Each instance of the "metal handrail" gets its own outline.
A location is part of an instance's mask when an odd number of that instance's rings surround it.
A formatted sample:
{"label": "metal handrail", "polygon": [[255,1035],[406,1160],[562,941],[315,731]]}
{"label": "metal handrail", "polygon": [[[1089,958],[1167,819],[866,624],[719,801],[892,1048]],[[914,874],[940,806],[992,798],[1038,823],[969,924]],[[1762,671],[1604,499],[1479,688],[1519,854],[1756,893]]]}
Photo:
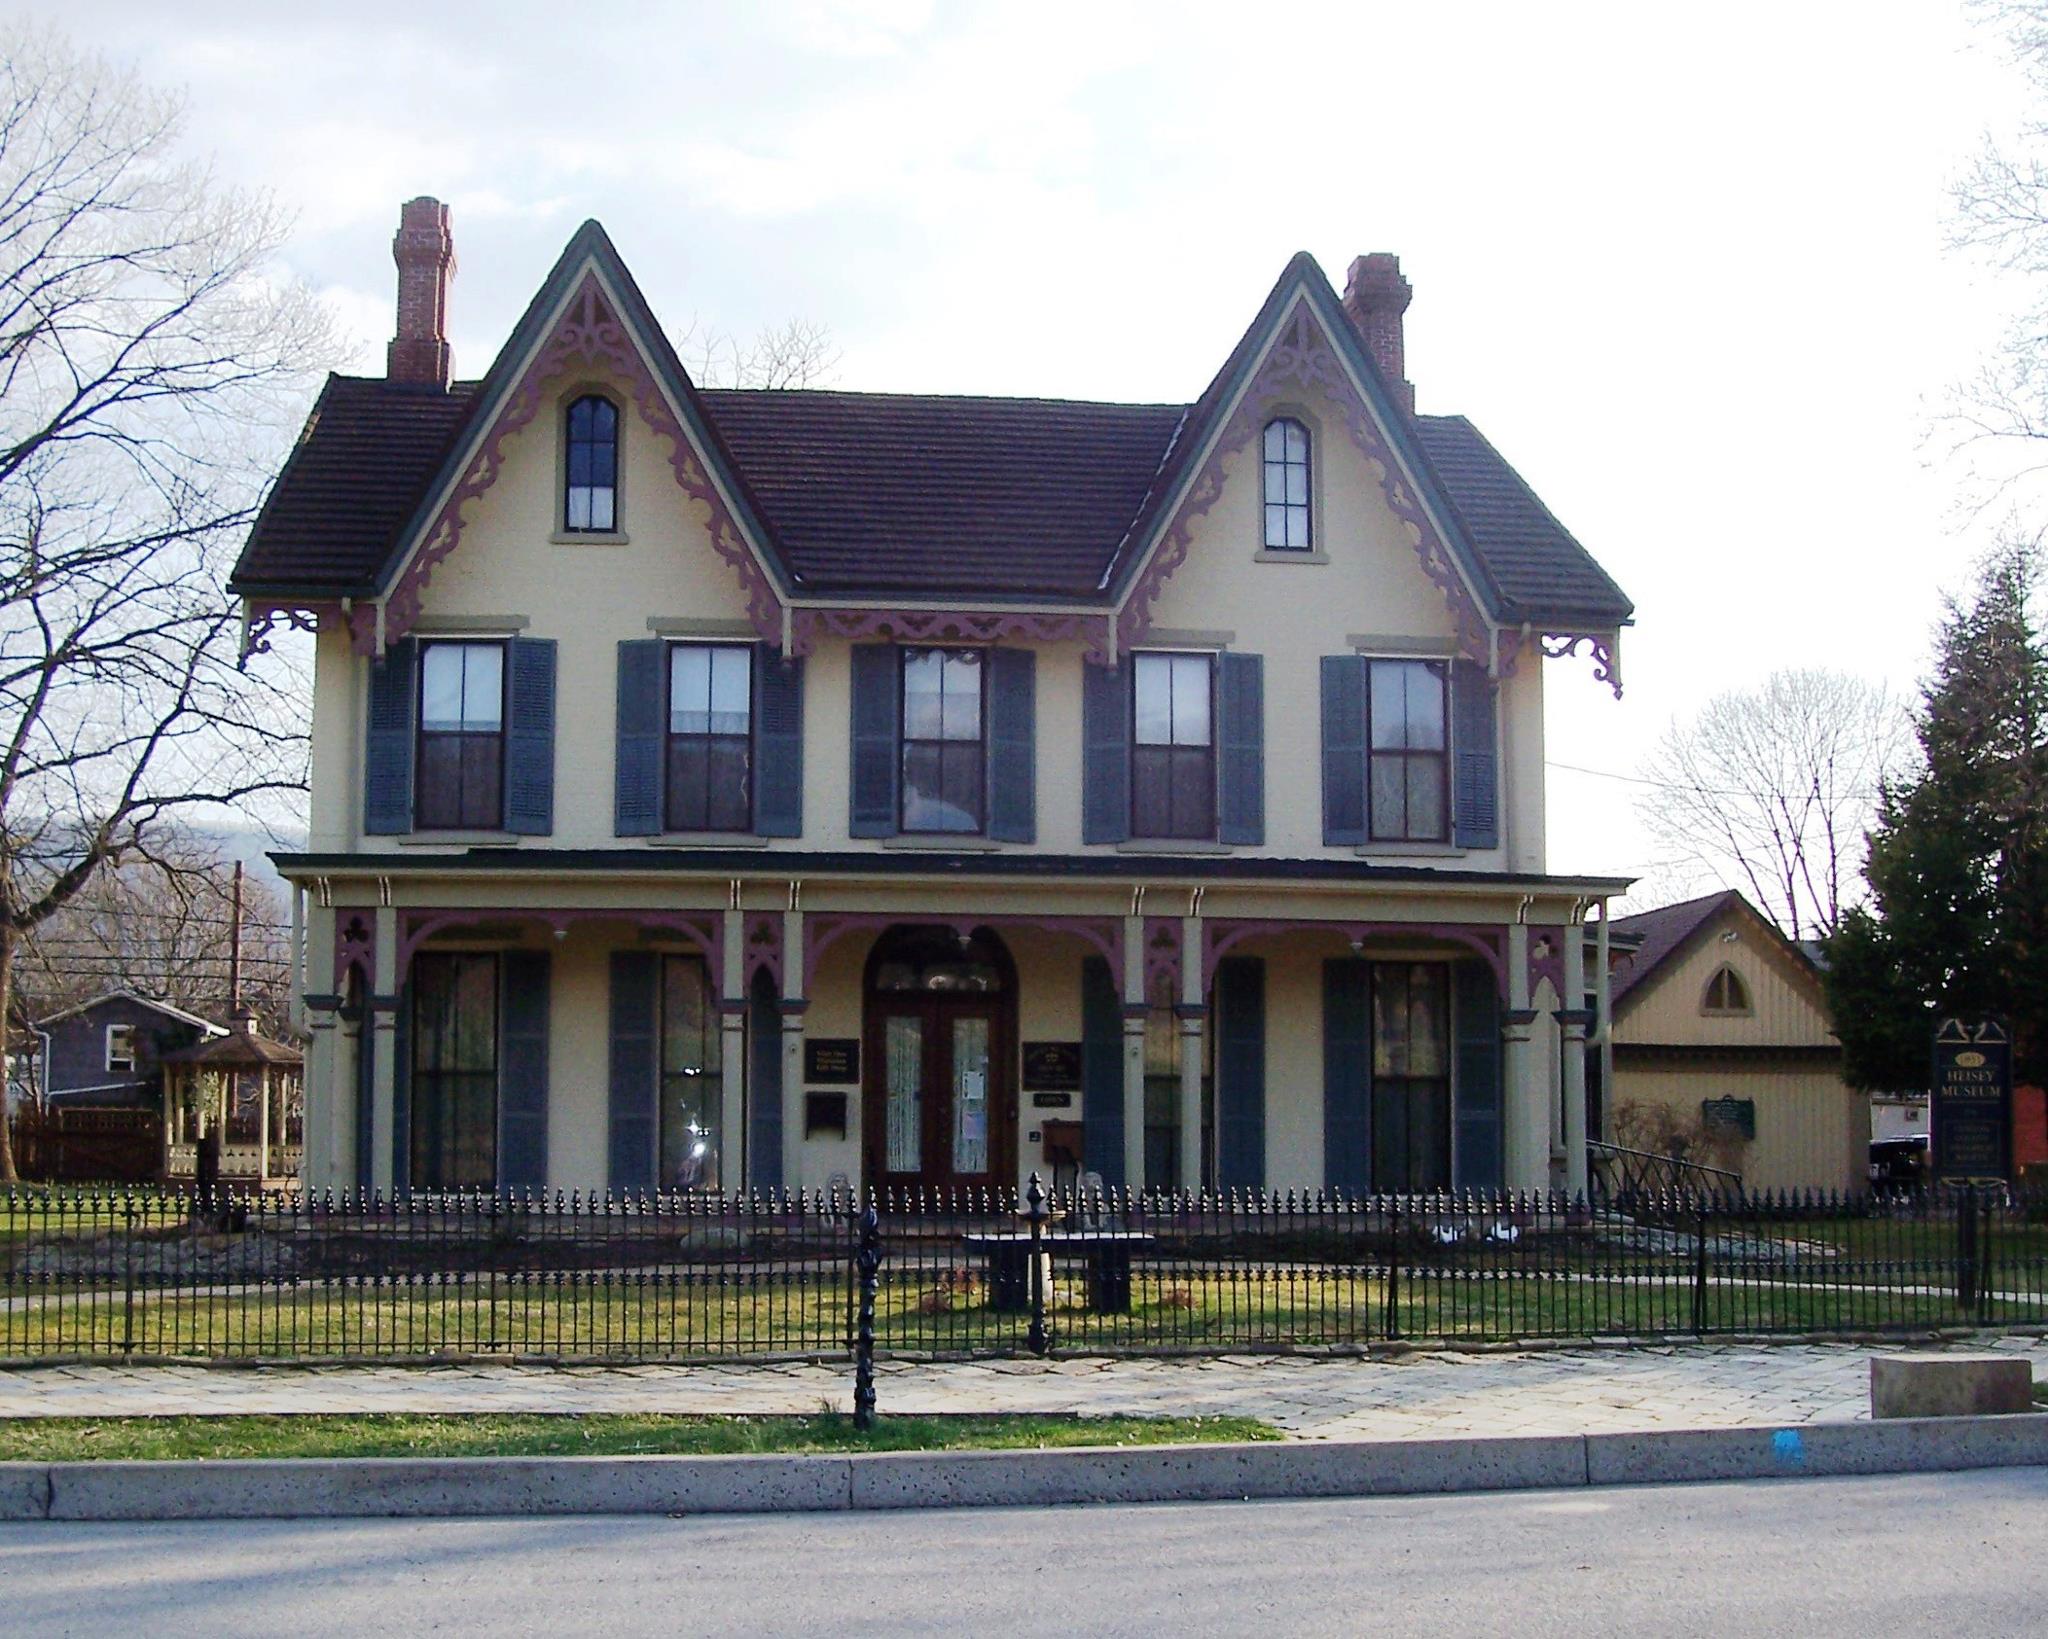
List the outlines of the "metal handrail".
{"label": "metal handrail", "polygon": [[1596,1159],[1606,1158],[1617,1164],[1622,1190],[1653,1192],[1658,1190],[1737,1191],[1743,1189],[1741,1173],[1694,1162],[1680,1157],[1647,1152],[1602,1141],[1587,1140],[1588,1154]]}

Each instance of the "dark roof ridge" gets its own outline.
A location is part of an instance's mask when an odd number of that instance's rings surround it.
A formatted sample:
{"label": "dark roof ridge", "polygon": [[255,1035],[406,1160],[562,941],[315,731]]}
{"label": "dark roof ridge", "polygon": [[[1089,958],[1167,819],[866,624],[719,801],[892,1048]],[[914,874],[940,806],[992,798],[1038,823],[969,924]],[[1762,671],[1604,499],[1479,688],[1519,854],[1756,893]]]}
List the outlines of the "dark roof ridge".
{"label": "dark roof ridge", "polygon": [[780,388],[749,387],[745,388],[704,387],[699,390],[707,400],[725,400],[743,397],[756,398],[830,397],[927,403],[1010,404],[1141,411],[1185,410],[1185,403],[1174,400],[1147,401],[1079,398],[1029,394],[1024,395],[944,392],[931,393],[880,389],[859,389],[807,386]]}

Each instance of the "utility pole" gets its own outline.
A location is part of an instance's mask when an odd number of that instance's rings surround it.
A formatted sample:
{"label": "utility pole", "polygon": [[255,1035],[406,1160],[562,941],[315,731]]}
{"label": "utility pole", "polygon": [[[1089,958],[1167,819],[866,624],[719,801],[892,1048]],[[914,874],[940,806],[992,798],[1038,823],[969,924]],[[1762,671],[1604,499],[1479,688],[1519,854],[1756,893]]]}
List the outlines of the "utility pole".
{"label": "utility pole", "polygon": [[229,1014],[232,1019],[240,1010],[241,998],[243,894],[244,864],[238,860],[234,864],[232,887],[231,934],[229,969]]}

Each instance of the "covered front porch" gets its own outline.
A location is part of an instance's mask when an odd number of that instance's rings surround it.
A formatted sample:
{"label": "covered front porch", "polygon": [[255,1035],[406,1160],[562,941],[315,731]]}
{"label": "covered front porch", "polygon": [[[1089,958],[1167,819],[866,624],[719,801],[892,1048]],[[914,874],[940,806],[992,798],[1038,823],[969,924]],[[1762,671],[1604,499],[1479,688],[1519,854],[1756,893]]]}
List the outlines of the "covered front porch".
{"label": "covered front porch", "polygon": [[1374,1192],[1585,1188],[1588,1058],[1605,1051],[1598,909],[1621,884],[1374,869],[1334,881],[1192,870],[1174,879],[951,879],[845,870],[776,877],[665,873],[659,882],[396,873],[381,883],[313,882],[301,925],[312,1055],[307,1177],[317,1187],[616,1191],[773,1189],[1012,1190],[1033,1173],[1149,1189]]}

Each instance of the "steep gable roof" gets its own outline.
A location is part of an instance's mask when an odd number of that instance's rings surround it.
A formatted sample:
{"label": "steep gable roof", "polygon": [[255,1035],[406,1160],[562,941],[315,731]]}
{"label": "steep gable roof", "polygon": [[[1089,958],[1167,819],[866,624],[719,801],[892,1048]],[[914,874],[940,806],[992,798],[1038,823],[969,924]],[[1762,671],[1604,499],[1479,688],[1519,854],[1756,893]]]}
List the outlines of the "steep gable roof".
{"label": "steep gable roof", "polygon": [[246,545],[230,588],[249,597],[374,595],[389,588],[586,269],[600,269],[770,575],[795,596],[848,597],[880,593],[1100,604],[1129,585],[1286,312],[1303,298],[1362,388],[1478,597],[1497,620],[1620,625],[1633,606],[1511,468],[1463,417],[1407,417],[1398,411],[1318,264],[1304,252],[1291,259],[1254,321],[1203,393],[1191,406],[811,391],[701,391],[695,387],[602,227],[590,221],[574,236],[483,379],[439,391],[374,379],[331,376]]}
{"label": "steep gable roof", "polygon": [[1801,946],[1788,939],[1737,890],[1725,891],[1615,919],[1612,933],[1641,940],[1631,960],[1615,970],[1610,982],[1610,1000],[1618,1013],[1625,999],[1645,990],[1650,981],[1731,914],[1740,916],[1779,949],[1788,963],[1817,983],[1819,975]]}

